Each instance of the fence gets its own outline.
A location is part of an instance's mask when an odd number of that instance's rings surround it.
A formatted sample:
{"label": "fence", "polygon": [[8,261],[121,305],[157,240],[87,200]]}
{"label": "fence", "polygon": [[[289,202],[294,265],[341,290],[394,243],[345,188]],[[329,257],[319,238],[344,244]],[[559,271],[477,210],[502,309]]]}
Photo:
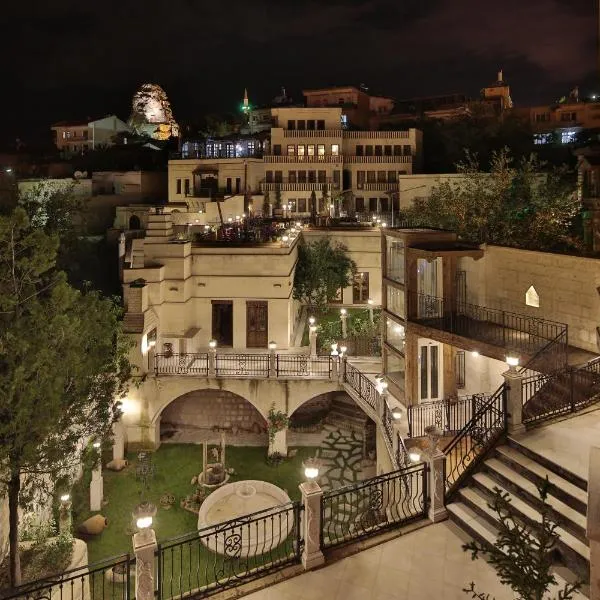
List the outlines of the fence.
{"label": "fence", "polygon": [[308,355],[298,354],[277,354],[276,359],[276,371],[277,377],[295,377],[330,378],[332,371],[332,362],[333,360],[331,356],[316,356],[312,357]]}
{"label": "fence", "polygon": [[410,406],[407,410],[408,416],[408,437],[420,437],[426,435],[425,427],[434,426],[441,431],[447,433],[457,432],[463,429],[484,402],[488,399],[490,395],[480,394],[476,394],[469,396],[460,396],[439,401]]}
{"label": "fence", "polygon": [[481,459],[485,454],[506,431],[506,388],[504,383],[493,395],[480,405],[477,411],[445,450],[445,489],[447,497],[454,492],[468,473]]}
{"label": "fence", "polygon": [[59,575],[38,580],[10,590],[8,596],[0,592],[0,598],[5,600],[128,600],[133,597],[133,583],[132,572],[134,568],[134,559],[128,554],[115,557],[65,572]]}
{"label": "fence", "polygon": [[427,512],[427,466],[423,463],[417,465],[324,493],[321,506],[321,549],[329,548],[374,535],[382,530],[425,517]]}
{"label": "fence", "polygon": [[185,375],[208,376],[209,366],[208,353],[185,353],[183,354],[155,354],[155,370],[156,374],[175,375]]}
{"label": "fence", "polygon": [[286,565],[300,562],[303,541],[301,537],[301,520],[302,504],[290,503],[205,528],[182,537],[159,545],[156,551],[157,563],[157,599],[204,597],[263,576]]}
{"label": "fence", "polygon": [[269,377],[269,364],[270,358],[268,354],[217,354],[215,358],[215,368],[216,376],[248,376]]}
{"label": "fence", "polygon": [[381,413],[381,396],[374,383],[370,380],[359,370],[344,360],[344,367],[343,380],[355,391],[359,398],[369,405],[379,416]]}

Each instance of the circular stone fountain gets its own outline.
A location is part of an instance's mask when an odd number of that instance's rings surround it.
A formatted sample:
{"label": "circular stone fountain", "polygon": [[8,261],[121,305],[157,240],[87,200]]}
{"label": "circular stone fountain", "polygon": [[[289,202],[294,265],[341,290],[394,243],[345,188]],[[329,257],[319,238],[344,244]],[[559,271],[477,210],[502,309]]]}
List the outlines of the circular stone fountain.
{"label": "circular stone fountain", "polygon": [[[210,494],[202,504],[198,517],[198,527],[201,532],[201,541],[212,551],[222,554],[246,557],[264,553],[274,548],[287,538],[294,525],[294,519],[291,513],[283,512],[275,520],[270,517],[275,513],[280,513],[281,506],[291,503],[288,493],[273,484],[256,480],[247,480],[224,485]],[[261,511],[250,523],[243,517]],[[226,523],[238,519],[238,522]],[[233,538],[235,543],[231,544]]]}

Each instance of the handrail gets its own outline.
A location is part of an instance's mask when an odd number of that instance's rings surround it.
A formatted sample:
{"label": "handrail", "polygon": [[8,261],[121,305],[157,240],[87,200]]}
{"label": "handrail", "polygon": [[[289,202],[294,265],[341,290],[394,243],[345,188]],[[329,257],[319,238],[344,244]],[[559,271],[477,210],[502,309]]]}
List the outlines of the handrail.
{"label": "handrail", "polygon": [[547,353],[552,347],[561,348],[557,345],[563,337],[565,342],[562,344],[564,347],[564,364],[556,369],[552,369],[552,371],[556,371],[564,369],[568,364],[568,329],[565,329],[558,334],[555,338],[550,341],[546,345],[541,348],[529,359],[527,363],[519,368],[518,372],[524,375],[528,376],[527,371],[534,373],[541,373],[531,367],[542,355]]}

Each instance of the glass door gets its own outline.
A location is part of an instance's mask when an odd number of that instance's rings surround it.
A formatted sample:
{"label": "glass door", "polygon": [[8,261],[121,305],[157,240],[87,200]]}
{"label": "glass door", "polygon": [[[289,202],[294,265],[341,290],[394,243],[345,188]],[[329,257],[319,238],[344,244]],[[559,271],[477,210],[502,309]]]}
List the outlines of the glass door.
{"label": "glass door", "polygon": [[419,402],[430,402],[442,399],[442,369],[441,344],[437,342],[424,340],[419,342]]}
{"label": "glass door", "polygon": [[423,259],[418,259],[417,264],[418,318],[438,318],[441,316],[442,306],[439,296],[439,283],[441,280],[439,273],[441,261],[437,259],[430,261]]}

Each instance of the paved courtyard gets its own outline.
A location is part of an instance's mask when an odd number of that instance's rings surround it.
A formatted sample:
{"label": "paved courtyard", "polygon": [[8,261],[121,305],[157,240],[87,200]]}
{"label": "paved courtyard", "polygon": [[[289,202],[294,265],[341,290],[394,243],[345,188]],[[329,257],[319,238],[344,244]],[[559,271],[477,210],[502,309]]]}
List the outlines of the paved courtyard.
{"label": "paved courtyard", "polygon": [[320,460],[321,465],[319,482],[323,490],[327,490],[337,488],[354,483],[362,479],[363,437],[355,432],[338,429],[327,424],[324,428],[326,434],[315,454]]}

